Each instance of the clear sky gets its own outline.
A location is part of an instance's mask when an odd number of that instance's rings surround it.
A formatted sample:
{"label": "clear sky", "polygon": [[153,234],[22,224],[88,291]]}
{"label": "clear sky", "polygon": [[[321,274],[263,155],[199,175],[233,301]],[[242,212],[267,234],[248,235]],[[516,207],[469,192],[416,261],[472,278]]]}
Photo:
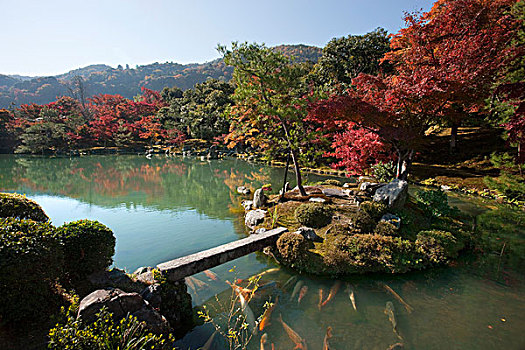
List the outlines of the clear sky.
{"label": "clear sky", "polygon": [[2,21],[0,35],[0,74],[43,75],[54,75],[87,65],[101,63],[113,66],[129,64],[132,68],[138,64],[172,61],[180,63],[205,62],[219,57],[216,49],[217,43],[228,44],[234,41],[244,41],[264,43],[269,46],[301,43],[323,47],[330,39],[351,34],[363,34],[380,26],[394,34],[404,25],[402,18],[404,11],[429,10],[433,0],[348,0],[344,1],[324,0],[185,0],[0,0],[0,10]]}

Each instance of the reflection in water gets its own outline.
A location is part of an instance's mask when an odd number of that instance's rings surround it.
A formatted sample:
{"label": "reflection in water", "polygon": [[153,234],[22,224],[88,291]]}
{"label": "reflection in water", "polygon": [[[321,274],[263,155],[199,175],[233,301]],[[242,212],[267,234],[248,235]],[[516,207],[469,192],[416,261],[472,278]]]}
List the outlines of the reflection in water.
{"label": "reflection in water", "polygon": [[[40,203],[56,225],[81,218],[100,220],[114,230],[117,237],[115,264],[133,271],[137,266],[150,265],[238,239],[245,234],[242,217],[236,214],[241,198],[235,189],[242,185],[254,189],[270,182],[276,191],[282,183],[282,170],[235,160],[203,162],[188,159],[157,157],[149,160],[140,156],[95,156],[75,158],[52,158],[0,156],[0,191],[14,191],[26,194]],[[336,281],[299,275],[290,288],[284,286],[295,273],[285,269],[264,274],[259,284],[266,284],[249,304],[256,316],[261,315],[265,301],[280,299],[265,329],[269,344],[274,343],[276,349],[290,349],[295,346],[279,321],[279,317],[305,340],[309,349],[322,349],[327,327],[332,327],[331,349],[385,349],[398,341],[408,349],[525,349],[525,291],[522,271],[515,272],[511,278],[500,281],[478,265],[461,262],[457,268],[445,268],[396,276],[389,275],[355,276],[341,280],[341,286],[319,311],[319,294],[322,289],[325,302]],[[217,280],[204,273],[195,275],[194,290],[189,288],[196,306],[204,304],[211,306],[216,302],[215,293],[221,301],[231,297],[231,290],[225,280],[244,279],[275,266],[271,259],[258,252],[211,269],[217,276]],[[214,332],[212,326],[198,326],[177,344],[183,349],[196,349],[204,344]],[[491,209],[470,198],[455,196],[449,201],[461,209],[475,215]],[[392,302],[399,339],[385,310],[388,301]],[[299,279],[307,288],[298,304],[298,295],[290,298]],[[388,286],[414,309],[411,313],[383,284]],[[250,345],[249,349],[259,349],[262,334],[258,332]],[[216,336],[211,349],[224,349],[225,342]],[[312,175],[309,180],[317,181],[321,178]],[[229,271],[234,265],[236,277]],[[353,290],[355,308],[350,298]]]}

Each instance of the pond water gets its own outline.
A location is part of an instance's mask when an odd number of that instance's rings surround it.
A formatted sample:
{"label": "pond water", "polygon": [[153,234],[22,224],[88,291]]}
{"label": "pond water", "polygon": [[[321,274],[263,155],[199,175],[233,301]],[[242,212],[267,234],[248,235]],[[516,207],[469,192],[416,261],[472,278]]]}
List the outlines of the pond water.
{"label": "pond water", "polygon": [[[282,183],[283,169],[235,160],[202,161],[172,157],[114,156],[93,156],[74,158],[49,158],[2,155],[0,159],[0,191],[23,193],[40,203],[55,225],[83,218],[98,220],[113,229],[117,240],[114,264],[131,272],[140,266],[153,266],[161,262],[226,243],[246,236],[236,188],[242,185],[254,188],[270,183],[276,192]],[[286,289],[283,285],[295,275],[291,270],[281,269],[264,274],[258,284],[265,285],[248,304],[257,318],[263,311],[265,301],[279,299],[270,323],[263,331],[276,349],[290,349],[295,346],[279,321],[279,317],[305,340],[310,349],[322,349],[327,327],[332,327],[331,349],[386,349],[394,343],[403,343],[406,349],[525,349],[525,293],[523,266],[498,268],[498,275],[469,261],[461,261],[457,266],[395,276],[391,275],[356,276],[337,281],[306,276],[296,276],[297,282]],[[271,259],[260,253],[254,253],[211,270],[218,276],[216,281],[202,273],[192,276],[199,280],[195,290],[189,288],[196,306],[207,305],[213,316],[218,303],[227,304],[232,290],[224,281],[246,278],[277,266]],[[182,349],[197,349],[205,344],[214,331],[210,324],[196,327],[176,344]],[[491,209],[491,205],[469,198],[455,195],[449,198],[450,203],[471,214],[477,215]],[[319,289],[323,290],[325,299],[335,284],[341,285],[335,297],[319,310]],[[395,334],[385,310],[387,301],[393,302],[399,336]],[[309,288],[299,304],[297,295],[291,297],[298,281]],[[209,349],[225,349],[226,343],[217,335]],[[414,310],[410,312],[383,285],[394,290]],[[261,331],[251,339],[249,349],[260,349]],[[349,294],[350,288],[354,292],[356,311],[352,305]],[[315,182],[323,178],[308,174],[308,181]]]}

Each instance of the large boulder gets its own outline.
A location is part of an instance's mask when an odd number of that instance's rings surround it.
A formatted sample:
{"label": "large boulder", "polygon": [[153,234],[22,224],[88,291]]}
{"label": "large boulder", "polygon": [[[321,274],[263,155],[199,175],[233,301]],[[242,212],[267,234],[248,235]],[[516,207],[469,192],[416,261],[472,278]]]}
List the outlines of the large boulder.
{"label": "large boulder", "polygon": [[404,204],[408,195],[408,185],[407,181],[396,179],[389,183],[378,188],[375,193],[373,197],[374,201],[383,203],[387,205],[391,208],[401,208]]}
{"label": "large boulder", "polygon": [[322,189],[322,194],[328,197],[348,197],[348,192],[344,190],[331,188],[324,188],[326,189]]}
{"label": "large boulder", "polygon": [[261,187],[260,189],[258,189],[254,192],[253,203],[254,208],[260,208],[264,207],[267,202],[267,198],[268,199],[264,193],[264,191]]}
{"label": "large boulder", "polygon": [[77,318],[89,323],[96,320],[96,314],[105,306],[116,320],[124,318],[128,313],[136,317],[140,321],[144,321],[152,332],[160,334],[165,333],[170,331],[170,326],[167,320],[147,303],[138,293],[127,293],[119,289],[111,288],[97,290],[86,296],[80,303]]}
{"label": "large boulder", "polygon": [[245,217],[245,225],[249,227],[249,228],[253,228],[264,221],[267,211],[260,209],[255,209],[257,210],[252,210],[247,213]]}
{"label": "large boulder", "polygon": [[318,236],[313,228],[305,227],[300,227],[295,233],[301,234],[305,239],[312,241],[321,241],[322,239]]}
{"label": "large boulder", "polygon": [[243,195],[247,195],[251,193],[250,189],[244,186],[241,186],[237,187],[237,193]]}
{"label": "large boulder", "polygon": [[129,292],[140,292],[149,284],[141,280],[134,280],[127,274],[122,269],[114,268],[110,270],[105,270],[94,273],[88,276],[88,281],[97,289],[102,289],[110,287],[117,288],[124,291]]}

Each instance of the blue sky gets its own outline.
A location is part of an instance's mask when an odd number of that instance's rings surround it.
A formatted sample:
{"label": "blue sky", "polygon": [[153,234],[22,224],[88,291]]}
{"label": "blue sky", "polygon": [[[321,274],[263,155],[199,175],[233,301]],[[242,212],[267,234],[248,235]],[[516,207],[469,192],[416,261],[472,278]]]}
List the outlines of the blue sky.
{"label": "blue sky", "polygon": [[380,26],[392,33],[403,27],[402,12],[422,9],[428,12],[433,0],[348,0],[344,1],[322,0],[318,1],[280,0],[243,1],[237,0],[194,0],[190,1],[132,0],[0,0],[0,11],[2,15],[0,74],[43,75],[54,75],[91,64],[104,63],[115,67],[119,64],[132,66],[165,61],[184,63],[208,61],[220,57],[215,49],[218,43],[228,44],[234,41],[264,42],[269,46],[301,43],[323,47],[331,38],[355,34],[363,34]]}

